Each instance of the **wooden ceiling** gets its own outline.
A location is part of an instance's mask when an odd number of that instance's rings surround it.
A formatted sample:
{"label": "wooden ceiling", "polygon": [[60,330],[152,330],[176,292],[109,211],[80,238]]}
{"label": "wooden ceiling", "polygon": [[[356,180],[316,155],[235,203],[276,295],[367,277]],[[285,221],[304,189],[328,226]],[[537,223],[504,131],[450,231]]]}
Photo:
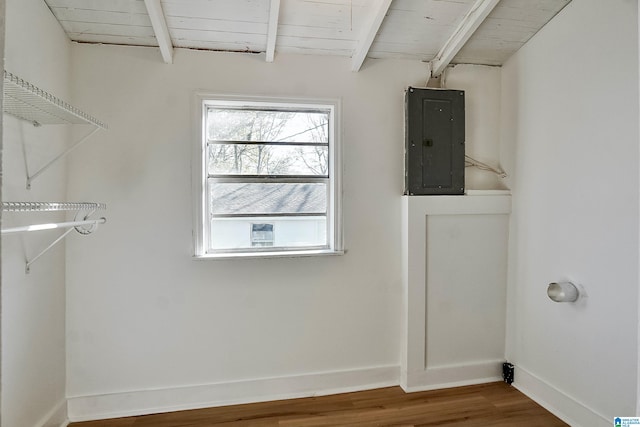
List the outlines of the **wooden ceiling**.
{"label": "wooden ceiling", "polygon": [[280,53],[345,56],[353,58],[353,69],[358,71],[366,58],[398,58],[459,63],[500,65],[526,42],[571,0],[53,0],[45,0],[71,40],[78,42],[161,47],[166,62],[171,62],[170,48],[184,48],[241,52],[266,53],[266,60],[272,60]]}

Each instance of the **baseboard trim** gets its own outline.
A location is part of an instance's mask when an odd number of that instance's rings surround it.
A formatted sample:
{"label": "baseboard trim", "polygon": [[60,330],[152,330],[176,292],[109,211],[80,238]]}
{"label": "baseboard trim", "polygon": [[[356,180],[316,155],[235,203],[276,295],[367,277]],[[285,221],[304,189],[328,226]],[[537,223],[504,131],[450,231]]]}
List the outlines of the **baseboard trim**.
{"label": "baseboard trim", "polygon": [[68,419],[74,422],[142,415],[229,405],[336,394],[399,385],[400,366],[382,366],[370,368],[282,377],[161,389],[136,391],[86,396],[68,397]]}
{"label": "baseboard trim", "polygon": [[67,400],[63,399],[56,404],[39,422],[34,425],[37,427],[66,427],[69,423],[67,411]]}
{"label": "baseboard trim", "polygon": [[402,378],[401,383],[402,388],[407,392],[414,392],[448,388],[502,381],[501,372],[501,366],[504,360],[493,360],[476,363],[445,366],[427,368],[426,370],[417,372],[409,372]]}
{"label": "baseboard trim", "polygon": [[524,368],[516,365],[515,370],[515,379],[513,385],[517,389],[565,422],[572,426],[608,427],[613,424],[613,418],[606,417],[562,391],[547,382]]}

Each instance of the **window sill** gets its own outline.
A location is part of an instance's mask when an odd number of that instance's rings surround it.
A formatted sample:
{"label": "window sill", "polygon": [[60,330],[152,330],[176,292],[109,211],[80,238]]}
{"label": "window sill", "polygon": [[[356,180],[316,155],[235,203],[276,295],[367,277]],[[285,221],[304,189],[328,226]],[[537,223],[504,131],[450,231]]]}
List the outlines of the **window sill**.
{"label": "window sill", "polygon": [[249,252],[227,253],[212,254],[194,255],[193,260],[219,260],[242,259],[256,259],[279,258],[293,258],[304,257],[327,256],[340,256],[345,254],[345,250],[333,250],[324,249],[320,250],[309,250],[273,252]]}

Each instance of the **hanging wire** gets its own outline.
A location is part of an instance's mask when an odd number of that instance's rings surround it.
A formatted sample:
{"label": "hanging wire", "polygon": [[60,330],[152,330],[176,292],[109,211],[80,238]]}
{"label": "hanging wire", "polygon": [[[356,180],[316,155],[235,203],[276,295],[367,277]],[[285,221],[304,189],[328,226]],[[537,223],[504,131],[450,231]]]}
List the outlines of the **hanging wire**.
{"label": "hanging wire", "polygon": [[504,170],[503,171],[501,167],[495,168],[477,160],[465,154],[465,167],[474,167],[480,170],[486,171],[494,173],[500,177],[505,178],[508,176]]}

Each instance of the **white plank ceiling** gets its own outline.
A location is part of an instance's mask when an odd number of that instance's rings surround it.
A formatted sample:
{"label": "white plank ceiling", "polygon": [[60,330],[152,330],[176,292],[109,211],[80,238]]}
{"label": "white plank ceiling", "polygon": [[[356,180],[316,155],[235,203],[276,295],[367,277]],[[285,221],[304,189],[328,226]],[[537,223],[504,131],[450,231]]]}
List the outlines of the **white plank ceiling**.
{"label": "white plank ceiling", "polygon": [[[146,0],[159,2],[173,47],[225,51],[263,53],[268,51],[269,26],[276,36],[271,55],[279,53],[297,53],[354,57],[354,70],[361,68],[357,56],[372,58],[401,58],[432,61],[470,17],[478,6],[486,6],[490,12],[460,49],[454,50],[453,63],[500,65],[526,42],[571,0],[495,0],[488,6],[489,0]],[[45,0],[71,40],[79,42],[147,46],[159,46],[145,0]]]}

